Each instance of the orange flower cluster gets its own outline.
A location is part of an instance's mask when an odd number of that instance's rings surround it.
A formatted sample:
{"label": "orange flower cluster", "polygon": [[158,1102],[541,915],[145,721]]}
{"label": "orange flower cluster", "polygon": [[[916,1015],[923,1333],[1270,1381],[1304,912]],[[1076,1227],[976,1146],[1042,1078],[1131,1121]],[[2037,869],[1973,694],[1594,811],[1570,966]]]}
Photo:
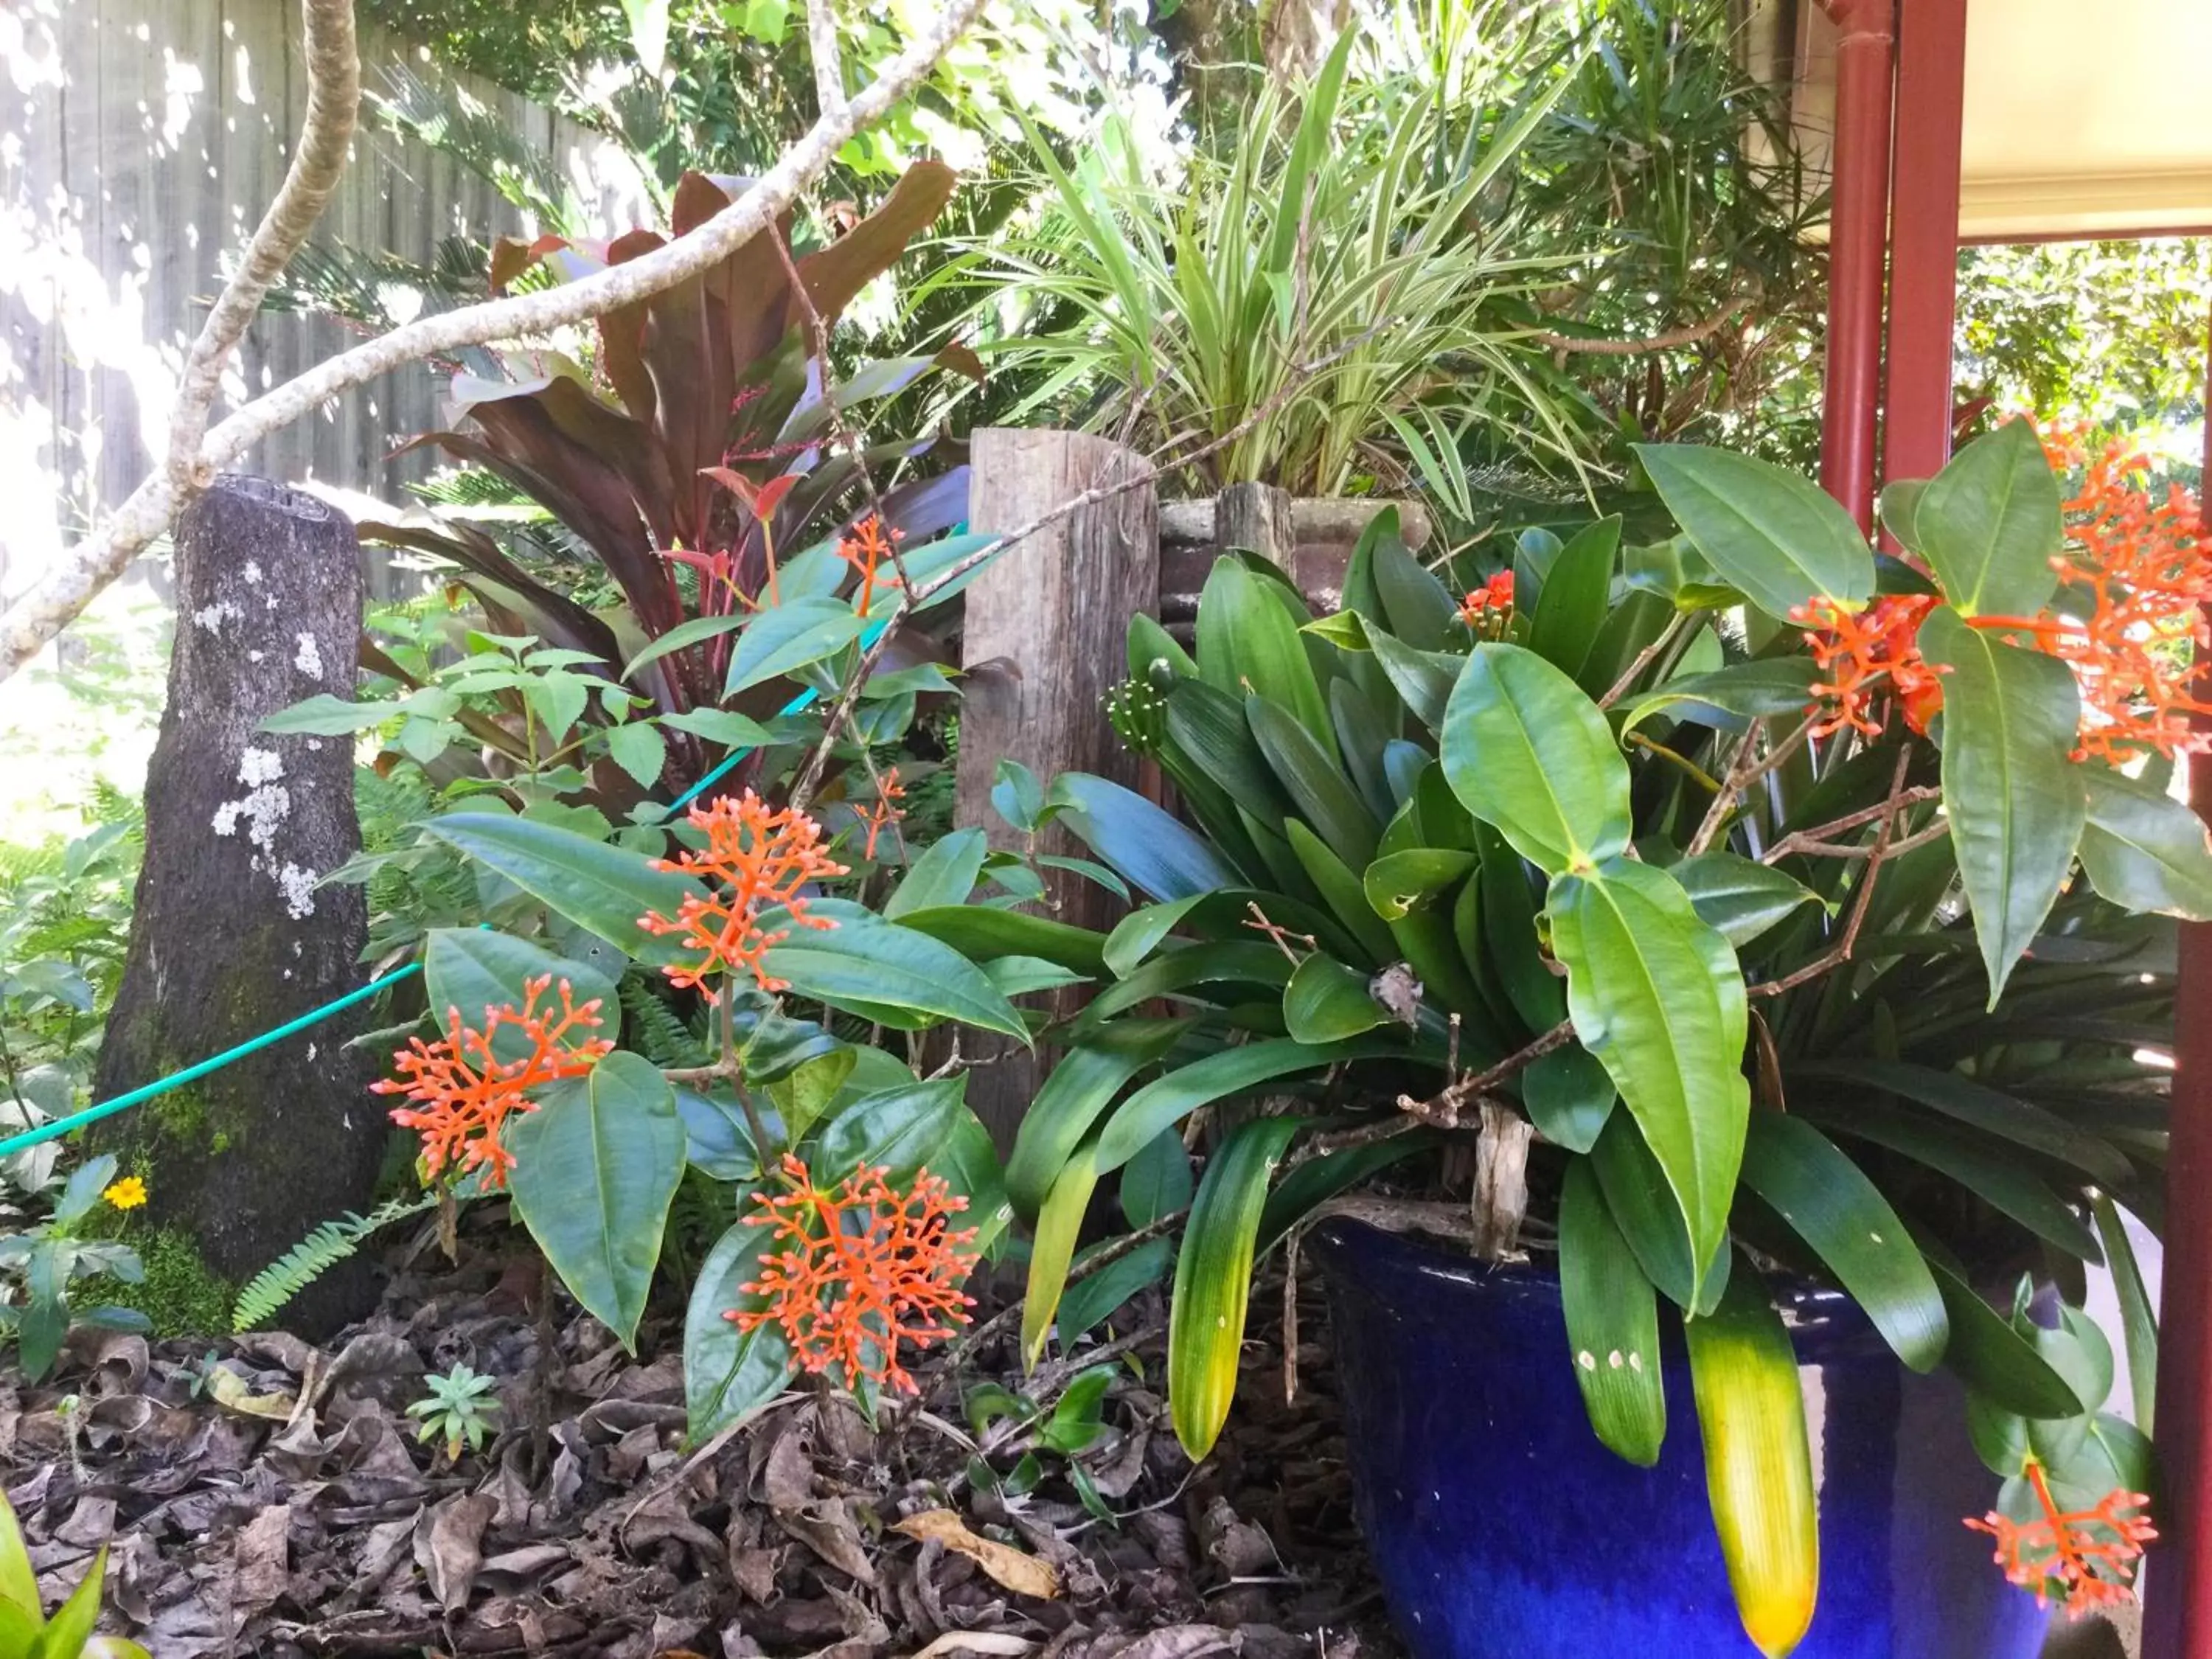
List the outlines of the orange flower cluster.
{"label": "orange flower cluster", "polygon": [[975,1229],[951,1231],[949,1218],[968,1206],[942,1180],[921,1171],[903,1197],[887,1184],[884,1168],[861,1169],[830,1193],[816,1187],[803,1161],[787,1152],[781,1166],[788,1190],[781,1195],[758,1191],[748,1225],[772,1227],[781,1250],[766,1256],[761,1279],[738,1288],[768,1300],[759,1310],[730,1310],[724,1316],[744,1333],[774,1323],[789,1342],[796,1362],[810,1374],[841,1367],[848,1388],[857,1389],[865,1379],[915,1393],[915,1383],[896,1359],[901,1341],[925,1345],[948,1339],[973,1302],[960,1288],[975,1264]]}
{"label": "orange flower cluster", "polygon": [[2163,501],[2157,501],[2136,482],[2149,463],[2118,440],[2090,453],[2079,429],[2045,434],[2045,449],[2056,466],[2082,468],[2083,485],[2068,502],[2068,551],[2054,562],[2061,574],[2060,619],[2012,620],[2033,634],[2044,649],[2069,663],[2079,684],[2083,708],[2077,759],[2093,755],[2118,765],[2148,750],[2171,756],[2212,751],[2212,734],[2191,730],[2191,715],[2212,713],[2212,704],[2197,695],[2199,680],[2212,669],[2212,636],[2202,609],[2212,597],[2212,544],[2196,499],[2179,484],[2169,484]]}
{"label": "orange flower cluster", "polygon": [[877,514],[871,514],[859,520],[840,543],[838,555],[860,574],[860,586],[854,605],[857,614],[867,615],[877,586],[896,588],[902,584],[896,571],[878,574],[881,563],[893,559],[896,544],[903,538],[903,532],[895,529],[886,531]]}
{"label": "orange flower cluster", "polygon": [[1486,617],[1493,617],[1502,622],[1504,615],[1511,610],[1514,603],[1514,574],[1510,569],[1499,572],[1489,579],[1482,586],[1467,593],[1463,598],[1459,612],[1461,617],[1471,629],[1480,630]]}
{"label": "orange flower cluster", "polygon": [[709,845],[702,851],[684,850],[673,860],[655,860],[653,868],[705,877],[719,886],[708,896],[687,896],[673,919],[653,912],[639,919],[639,927],[653,935],[683,934],[685,949],[701,952],[698,961],[669,965],[664,971],[678,988],[696,986],[715,972],[748,971],[763,991],[775,994],[789,983],[772,977],[763,965],[763,952],[789,937],[789,928],[763,929],[757,920],[764,910],[782,905],[793,923],[815,930],[830,930],[836,922],[810,915],[799,890],[810,882],[849,872],[822,850],[820,824],[796,808],[770,810],[750,788],[738,799],[720,796],[710,806],[691,805],[689,823],[707,834]]}
{"label": "orange flower cluster", "polygon": [[2055,1595],[2063,1601],[2071,1617],[2125,1603],[2133,1597],[2133,1563],[2158,1535],[2148,1516],[2140,1513],[2150,1500],[2145,1495],[2115,1489],[2089,1510],[2063,1512],[2053,1499],[2040,1464],[2030,1459],[2025,1469],[2043,1513],[2040,1519],[2021,1523],[1993,1510],[1980,1521],[1969,1517],[1964,1523],[1997,1540],[1994,1558],[2011,1583],[2035,1592],[2039,1606],[2047,1607]]}
{"label": "orange flower cluster", "polygon": [[1941,706],[1942,694],[1938,672],[1925,663],[1917,647],[1917,628],[1936,602],[1931,597],[1906,595],[1880,598],[1856,614],[1825,597],[1791,612],[1792,620],[1809,625],[1804,635],[1817,665],[1829,678],[1813,684],[1816,708],[1826,710],[1812,735],[1825,738],[1848,727],[1872,738],[1883,729],[1875,710],[1897,707],[1912,730],[1924,735],[1929,720]]}
{"label": "orange flower cluster", "polygon": [[884,830],[904,818],[906,813],[894,804],[905,798],[906,791],[899,781],[897,767],[889,768],[879,782],[878,799],[872,806],[855,810],[858,818],[866,828],[863,855],[871,860],[875,857],[879,836]]}
{"label": "orange flower cluster", "polygon": [[[433,1178],[448,1167],[465,1172],[482,1166],[488,1187],[502,1188],[514,1161],[500,1143],[501,1128],[510,1113],[537,1109],[526,1091],[559,1079],[583,1075],[615,1046],[611,1040],[592,1038],[574,1043],[571,1034],[600,1025],[598,998],[576,1006],[569,981],[559,981],[560,1012],[538,1011],[538,1000],[554,982],[548,975],[525,982],[525,1005],[486,1008],[482,1030],[462,1025],[459,1008],[448,1009],[447,1022],[454,1036],[427,1045],[418,1037],[393,1057],[401,1077],[372,1085],[374,1093],[404,1095],[416,1104],[392,1110],[392,1122],[421,1133],[425,1167]],[[512,1026],[528,1040],[529,1053],[510,1061],[498,1060],[494,1047],[501,1028]]]}

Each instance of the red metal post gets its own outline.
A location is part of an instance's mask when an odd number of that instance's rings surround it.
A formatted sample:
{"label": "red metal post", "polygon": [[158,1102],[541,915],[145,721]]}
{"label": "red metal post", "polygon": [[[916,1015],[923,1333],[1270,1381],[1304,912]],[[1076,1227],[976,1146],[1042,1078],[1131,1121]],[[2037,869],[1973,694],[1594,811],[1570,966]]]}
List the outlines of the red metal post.
{"label": "red metal post", "polygon": [[1839,28],[1833,145],[1830,228],[1830,296],[1824,393],[1821,483],[1868,529],[1872,522],[1877,407],[1881,387],[1881,337],[1893,82],[1893,0],[1821,0]]}
{"label": "red metal post", "polygon": [[[2212,1418],[2212,923],[2181,927],[2175,1014],[2176,1062],[2168,1156],[2155,1437],[2164,1486],[2163,1535],[2147,1572],[2144,1659],[2198,1659],[2212,1651],[2212,1436],[2205,1431]],[[2200,815],[2212,821],[2212,760],[2191,757],[2189,777],[2192,803]],[[2203,502],[2212,502],[2212,418],[2208,418]],[[2208,355],[2208,398],[2212,398],[2212,355]]]}
{"label": "red metal post", "polygon": [[1883,478],[1929,478],[1948,458],[1952,429],[1954,347],[1960,188],[1960,159],[1967,27],[1967,0],[1899,0],[1887,379],[1881,436]]}

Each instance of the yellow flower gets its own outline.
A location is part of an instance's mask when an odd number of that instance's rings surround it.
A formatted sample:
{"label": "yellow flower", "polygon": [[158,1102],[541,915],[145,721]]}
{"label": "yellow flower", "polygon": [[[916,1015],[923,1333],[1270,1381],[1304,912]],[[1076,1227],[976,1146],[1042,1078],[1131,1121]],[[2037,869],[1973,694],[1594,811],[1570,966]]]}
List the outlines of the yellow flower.
{"label": "yellow flower", "polygon": [[148,1189],[143,1179],[136,1175],[121,1177],[106,1188],[101,1196],[118,1211],[127,1211],[144,1206],[148,1200]]}

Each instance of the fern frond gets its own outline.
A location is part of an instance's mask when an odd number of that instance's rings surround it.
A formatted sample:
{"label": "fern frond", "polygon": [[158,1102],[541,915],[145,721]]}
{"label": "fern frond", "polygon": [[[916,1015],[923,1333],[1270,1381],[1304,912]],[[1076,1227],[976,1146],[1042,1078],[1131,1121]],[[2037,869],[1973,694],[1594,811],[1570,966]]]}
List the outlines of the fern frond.
{"label": "fern frond", "polygon": [[264,1324],[333,1266],[355,1254],[363,1239],[394,1222],[434,1209],[439,1199],[434,1192],[388,1200],[365,1217],[354,1212],[320,1224],[296,1246],[258,1273],[240,1290],[234,1304],[234,1328],[240,1333]]}
{"label": "fern frond", "polygon": [[710,1062],[710,1048],[653,988],[645,977],[633,970],[621,981],[618,995],[623,1015],[625,1042],[658,1067],[696,1067]]}

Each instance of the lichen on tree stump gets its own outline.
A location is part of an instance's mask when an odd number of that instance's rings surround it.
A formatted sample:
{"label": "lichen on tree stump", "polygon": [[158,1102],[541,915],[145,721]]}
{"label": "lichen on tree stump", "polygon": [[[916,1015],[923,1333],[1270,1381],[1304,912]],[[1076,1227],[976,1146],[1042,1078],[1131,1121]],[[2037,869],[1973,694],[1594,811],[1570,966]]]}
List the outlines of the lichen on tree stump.
{"label": "lichen on tree stump", "polygon": [[[94,1100],[111,1098],[284,1024],[362,983],[367,898],[360,884],[316,884],[360,850],[350,744],[343,739],[262,732],[264,717],[316,693],[353,695],[364,590],[353,526],[328,504],[260,478],[225,476],[181,518],[176,540],[177,619],[167,704],[146,784],[146,844],[126,963],[95,1072]],[[171,1249],[188,1240],[211,1279],[234,1285],[274,1260],[319,1223],[370,1204],[387,1129],[366,1090],[374,1061],[345,1043],[363,1027],[358,1009],[332,1018],[97,1126],[95,1140],[147,1180],[152,1200],[133,1228]],[[330,1327],[364,1310],[371,1285],[358,1264],[347,1264],[288,1310],[288,1323]]]}

